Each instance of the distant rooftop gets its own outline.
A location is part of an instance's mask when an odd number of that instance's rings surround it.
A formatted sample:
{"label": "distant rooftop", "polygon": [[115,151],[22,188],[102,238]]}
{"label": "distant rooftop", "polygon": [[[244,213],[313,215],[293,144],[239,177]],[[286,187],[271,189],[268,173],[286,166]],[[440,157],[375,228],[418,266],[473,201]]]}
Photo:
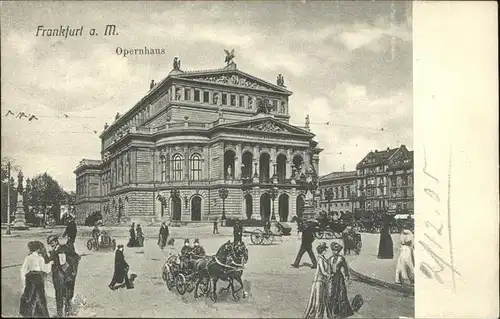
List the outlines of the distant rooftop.
{"label": "distant rooftop", "polygon": [[322,181],[329,180],[344,178],[349,177],[355,177],[356,175],[356,171],[344,171],[342,172],[332,172],[319,178],[320,182]]}

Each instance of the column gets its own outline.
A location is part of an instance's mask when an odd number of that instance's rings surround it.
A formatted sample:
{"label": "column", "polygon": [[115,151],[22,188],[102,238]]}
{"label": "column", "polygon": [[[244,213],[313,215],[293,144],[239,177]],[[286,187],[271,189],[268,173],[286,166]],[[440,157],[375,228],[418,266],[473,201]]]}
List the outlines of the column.
{"label": "column", "polygon": [[257,166],[254,165],[252,177],[255,174],[259,175],[260,157],[260,151],[258,146],[254,146],[254,152],[253,150],[254,156],[254,163],[257,163]]}
{"label": "column", "polygon": [[186,145],[185,148],[183,155],[184,157],[184,180],[187,181],[189,180],[190,165],[189,164],[189,149]]}
{"label": "column", "polygon": [[234,162],[234,175],[236,180],[239,180],[241,177],[241,162],[242,158],[241,151],[241,144],[237,144],[236,147],[236,154]]}
{"label": "column", "polygon": [[176,86],[174,85],[172,85],[171,88],[170,100],[175,100],[176,98]]}
{"label": "column", "polygon": [[276,148],[274,147],[272,147],[271,150],[269,166],[269,176],[271,180],[275,172],[274,169],[276,162]]}
{"label": "column", "polygon": [[286,164],[286,172],[285,179],[287,179],[291,178],[292,169],[291,167],[293,158],[292,160],[292,157],[291,150],[289,149],[287,149],[286,152],[287,155],[285,156],[287,157]]}

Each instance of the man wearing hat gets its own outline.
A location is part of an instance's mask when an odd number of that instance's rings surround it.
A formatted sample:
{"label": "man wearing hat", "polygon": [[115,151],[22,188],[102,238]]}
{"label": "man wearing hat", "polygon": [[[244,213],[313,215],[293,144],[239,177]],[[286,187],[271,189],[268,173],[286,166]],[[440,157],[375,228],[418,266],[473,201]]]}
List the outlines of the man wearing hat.
{"label": "man wearing hat", "polygon": [[47,238],[47,242],[51,247],[52,249],[45,258],[45,263],[53,262],[51,272],[52,272],[53,284],[55,291],[57,314],[60,317],[66,316],[70,315],[71,301],[74,295],[74,290],[80,257],[75,251],[66,244],[60,245],[57,235],[51,235]]}
{"label": "man wearing hat", "polygon": [[314,230],[314,225],[308,225],[303,228],[302,234],[301,245],[299,251],[295,260],[293,264],[291,264],[292,267],[299,268],[299,264],[304,253],[306,252],[308,253],[312,263],[312,268],[315,269],[317,268],[317,261],[314,254],[312,249],[312,245],[315,239]]}
{"label": "man wearing hat", "polygon": [[194,247],[192,248],[191,255],[191,259],[189,263],[189,266],[191,270],[194,270],[197,259],[198,260],[204,257],[205,257],[206,253],[204,249],[199,243],[199,239],[195,239],[194,242]]}
{"label": "man wearing hat", "polygon": [[183,269],[187,267],[189,263],[193,249],[194,248],[190,246],[190,240],[185,238],[184,245],[181,250],[181,254],[180,258],[181,262],[181,268],[183,268]]}
{"label": "man wearing hat", "polygon": [[67,236],[68,237],[67,244],[70,248],[71,247],[74,251],[75,249],[74,245],[77,233],[77,228],[74,217],[73,215],[69,214],[67,223],[66,228],[63,234],[62,235],[63,238]]}
{"label": "man wearing hat", "polygon": [[125,281],[126,288],[129,289],[135,288],[134,287],[128,275],[129,267],[128,263],[125,260],[123,252],[125,247],[121,244],[116,247],[115,256],[114,272],[113,277],[108,287],[112,290],[116,290],[118,288],[114,285],[118,284],[122,285]]}

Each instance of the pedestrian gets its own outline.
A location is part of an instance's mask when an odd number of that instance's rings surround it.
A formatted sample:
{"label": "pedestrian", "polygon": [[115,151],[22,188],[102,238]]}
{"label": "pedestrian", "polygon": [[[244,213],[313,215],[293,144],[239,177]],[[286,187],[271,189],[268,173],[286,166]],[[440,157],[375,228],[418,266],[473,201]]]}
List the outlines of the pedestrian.
{"label": "pedestrian", "polygon": [[[124,286],[122,285],[125,284],[126,288],[130,289],[134,288],[133,284],[130,279],[128,273],[129,269],[130,269],[128,264],[125,260],[123,250],[124,252],[124,246],[120,244],[117,248],[115,252],[115,256],[114,271],[112,279],[108,286],[111,290],[115,290]],[[117,283],[120,286],[116,286]]]}
{"label": "pedestrian", "polygon": [[327,307],[328,295],[328,280],[330,276],[328,260],[326,259],[325,254],[328,249],[327,245],[324,242],[316,247],[319,258],[318,267],[314,277],[309,300],[304,313],[303,318],[332,318],[329,312],[329,308]]}
{"label": "pedestrian", "polygon": [[53,262],[51,269],[54,289],[55,291],[57,314],[60,317],[66,316],[70,315],[71,309],[71,300],[74,295],[74,290],[80,257],[73,249],[64,244],[60,245],[57,235],[50,235],[47,239],[47,243],[51,246],[52,250],[47,254],[45,256],[46,263]]}
{"label": "pedestrian", "polygon": [[213,234],[219,234],[218,227],[218,221],[216,218],[215,221],[213,223]]}
{"label": "pedestrian", "polygon": [[189,260],[190,260],[193,248],[193,247],[190,246],[190,240],[185,238],[184,245],[181,250],[180,258],[181,264],[181,269],[187,269],[189,264]]}
{"label": "pedestrian", "polygon": [[242,234],[243,228],[240,220],[236,220],[236,221],[233,227],[233,239],[234,243],[237,243],[241,241],[242,239]]}
{"label": "pedestrian", "polygon": [[135,227],[135,223],[132,223],[130,228],[129,231],[130,239],[129,237],[129,242],[127,243],[127,247],[135,247],[136,245],[136,240]]}
{"label": "pedestrian", "polygon": [[312,262],[312,269],[316,269],[317,265],[317,261],[314,254],[312,249],[312,245],[315,239],[314,230],[314,225],[305,225],[302,234],[301,245],[294,263],[290,265],[296,268],[299,268],[299,264],[304,253],[307,252]]}
{"label": "pedestrian", "polygon": [[99,239],[101,232],[100,228],[99,230],[100,221],[96,221],[94,228],[92,231],[92,237],[96,244],[99,245]]}
{"label": "pedestrian", "polygon": [[143,247],[144,241],[144,237],[142,229],[140,224],[137,224],[136,231],[136,243],[138,247]]}
{"label": "pedestrian", "polygon": [[169,230],[168,227],[165,222],[163,222],[160,228],[158,242],[158,244],[161,250],[163,250],[166,245],[169,234]]}
{"label": "pedestrian", "polygon": [[66,245],[70,247],[74,250],[75,250],[75,246],[74,246],[77,233],[77,228],[74,216],[73,217],[70,213],[68,216],[67,224],[64,232],[62,235],[63,238],[68,237]]}
{"label": "pedestrian", "polygon": [[347,294],[347,289],[345,279],[349,280],[349,270],[347,262],[344,257],[339,254],[343,248],[340,244],[333,242],[329,245],[332,251],[332,255],[329,260],[331,275],[331,279],[330,292],[327,304],[328,312],[336,317],[345,318],[352,316],[354,312],[348,299]]}
{"label": "pedestrian", "polygon": [[30,241],[28,245],[29,254],[25,259],[20,270],[21,272],[21,279],[23,291],[20,302],[20,315],[26,318],[45,317],[49,317],[45,287],[46,276],[50,272],[53,261],[50,261],[47,265],[45,262],[44,255],[45,249],[43,243],[36,241]]}
{"label": "pedestrian", "polygon": [[414,261],[413,238],[413,233],[409,230],[406,229],[402,231],[400,239],[401,244],[400,253],[397,263],[395,281],[396,283],[401,284],[405,283],[408,284],[414,284]]}
{"label": "pedestrian", "polygon": [[390,226],[391,216],[388,214],[384,214],[383,219],[383,225],[380,232],[379,248],[378,253],[378,259],[393,259],[393,242],[390,233]]}

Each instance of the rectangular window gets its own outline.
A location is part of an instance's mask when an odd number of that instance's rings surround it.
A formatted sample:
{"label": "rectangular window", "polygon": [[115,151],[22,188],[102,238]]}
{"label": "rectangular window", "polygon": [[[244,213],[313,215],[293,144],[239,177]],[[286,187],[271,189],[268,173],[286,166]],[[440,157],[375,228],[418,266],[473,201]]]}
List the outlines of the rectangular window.
{"label": "rectangular window", "polygon": [[203,93],[203,102],[205,103],[209,103],[209,92],[205,91]]}
{"label": "rectangular window", "polygon": [[244,102],[245,102],[244,100],[244,96],[239,96],[239,107],[244,107]]}
{"label": "rectangular window", "polygon": [[236,106],[236,97],[235,95],[231,95],[230,98],[230,102],[231,106]]}
{"label": "rectangular window", "polygon": [[187,88],[185,88],[184,91],[184,100],[190,100],[191,98],[191,94],[190,96],[191,90]]}
{"label": "rectangular window", "polygon": [[222,96],[222,105],[227,105],[227,94],[223,93]]}
{"label": "rectangular window", "polygon": [[198,102],[200,102],[200,91],[195,89],[194,92],[194,100]]}

